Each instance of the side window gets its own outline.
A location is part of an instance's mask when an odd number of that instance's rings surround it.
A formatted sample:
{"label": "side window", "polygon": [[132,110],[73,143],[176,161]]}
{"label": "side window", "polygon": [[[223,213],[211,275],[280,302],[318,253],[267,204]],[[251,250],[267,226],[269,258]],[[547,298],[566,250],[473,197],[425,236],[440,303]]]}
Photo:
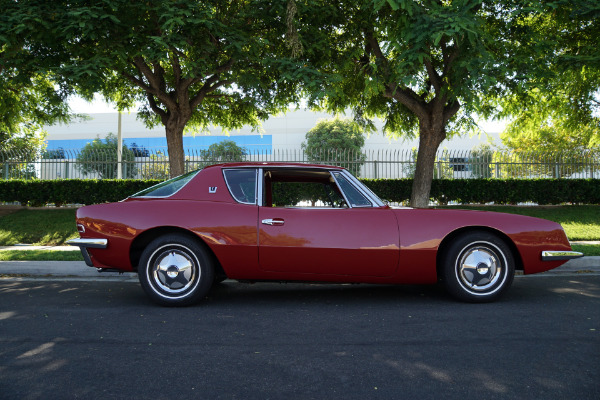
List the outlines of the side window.
{"label": "side window", "polygon": [[264,171],[263,198],[263,205],[266,207],[292,207],[296,208],[300,207],[315,208],[348,208],[345,200],[330,172],[324,170],[279,168],[277,169],[268,169]]}
{"label": "side window", "polygon": [[346,208],[347,206],[343,198],[333,183],[311,182],[272,182],[272,207],[313,207],[336,208]]}
{"label": "side window", "polygon": [[256,193],[257,173],[256,169],[232,169],[224,171],[225,180],[232,196],[237,202],[248,204],[256,204]]}
{"label": "side window", "polygon": [[361,193],[344,177],[342,173],[338,172],[333,172],[334,175],[341,189],[350,203],[352,207],[371,207],[372,203]]}

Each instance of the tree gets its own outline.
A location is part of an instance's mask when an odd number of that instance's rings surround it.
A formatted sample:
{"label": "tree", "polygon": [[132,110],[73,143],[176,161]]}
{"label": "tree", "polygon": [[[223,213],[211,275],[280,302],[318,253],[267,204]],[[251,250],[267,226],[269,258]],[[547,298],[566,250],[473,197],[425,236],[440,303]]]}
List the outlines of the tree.
{"label": "tree", "polygon": [[[118,168],[117,156],[118,142],[117,138],[114,134],[109,133],[103,142],[99,137],[91,142],[85,145],[77,157],[77,167],[84,175],[93,174],[98,174],[101,179],[116,179]],[[127,178],[133,178],[137,173],[137,169],[135,165],[135,154],[123,144],[122,151],[122,166],[123,176]]]}
{"label": "tree", "polygon": [[285,14],[284,6],[256,0],[164,0],[148,2],[132,2],[128,0],[94,3],[64,0],[57,1],[9,2],[3,11],[11,24],[39,50],[40,56],[46,64],[57,57],[60,61],[52,70],[65,82],[90,98],[97,91],[116,104],[120,109],[130,107],[136,102],[142,102],[141,115],[149,126],[161,124],[165,127],[169,156],[171,177],[184,172],[183,134],[185,130],[204,129],[213,124],[229,129],[240,128],[245,124],[256,125],[270,114],[284,108],[296,97],[292,81],[281,78],[270,61],[287,51],[283,39],[285,24],[271,17],[276,13]]}
{"label": "tree", "polygon": [[[311,103],[334,111],[354,107],[356,117],[369,125],[369,117],[378,116],[385,118],[385,131],[391,134],[419,137],[418,157],[411,197],[411,206],[428,207],[436,151],[442,142],[450,136],[477,128],[470,115],[477,113],[486,117],[510,111],[499,109],[500,100],[512,95],[516,98],[536,87],[540,90],[540,78],[546,73],[531,62],[560,49],[543,38],[536,29],[536,17],[548,11],[548,4],[532,1],[493,1],[471,0],[448,1],[378,0],[341,0],[334,6],[341,10],[335,24],[327,30],[318,25],[314,29],[311,18],[316,14],[309,4],[298,3],[297,34],[305,49],[312,44],[328,41],[327,49],[310,53],[305,50],[305,56],[315,68],[329,75],[328,84],[322,92],[312,91]],[[581,18],[577,24],[596,23],[590,14]],[[565,1],[556,1],[554,5],[559,10]],[[579,0],[574,3],[590,3],[586,0]]]}
{"label": "tree", "polygon": [[593,126],[581,126],[576,130],[572,130],[566,116],[562,120],[536,123],[537,118],[529,118],[525,121],[519,119],[508,125],[506,130],[500,135],[504,145],[515,154],[515,156],[527,163],[547,164],[550,159],[555,162],[555,166],[545,166],[537,169],[537,174],[556,177],[567,176],[584,170],[589,167],[591,160],[600,157],[600,143],[595,143],[600,137],[600,128]]}
{"label": "tree", "polygon": [[211,144],[207,150],[201,150],[200,155],[204,160],[208,161],[212,164],[222,162],[230,162],[243,161],[247,153],[247,148],[238,146],[236,142],[232,140],[224,140],[220,142]]}
{"label": "tree", "polygon": [[[556,144],[577,143],[575,146],[589,149],[600,146],[600,54],[598,50],[598,37],[600,37],[600,3],[592,0],[556,0],[535,4],[534,11],[528,12],[527,24],[518,29],[527,29],[530,45],[513,48],[515,57],[529,63],[528,67],[536,78],[535,84],[522,84],[519,90],[513,90],[510,96],[501,97],[498,103],[501,107],[503,115],[512,117],[513,120],[504,136],[513,140],[522,132],[529,137],[536,135],[535,130],[545,131],[542,135]],[[568,137],[569,141],[565,142],[559,138]],[[553,141],[554,134],[559,136]]]}
{"label": "tree", "polygon": [[494,150],[491,145],[487,143],[484,143],[480,145],[473,148],[470,153],[469,162],[471,169],[473,178],[481,178],[486,179],[492,177],[492,171],[491,164],[494,159]]}
{"label": "tree", "polygon": [[71,118],[66,100],[69,92],[65,87],[58,86],[52,75],[48,73],[47,66],[42,61],[38,59],[36,50],[20,32],[21,21],[15,15],[5,12],[13,2],[1,0],[0,5],[3,11],[0,15],[0,151],[18,152],[25,158],[32,158],[43,149],[45,133],[41,126],[61,122],[68,122]]}
{"label": "tree", "polygon": [[358,175],[366,157],[362,152],[365,141],[363,130],[357,123],[347,119],[341,119],[337,117],[330,120],[320,120],[306,135],[306,141],[301,145],[309,161],[317,163],[324,162],[341,166],[346,168],[355,175]]}

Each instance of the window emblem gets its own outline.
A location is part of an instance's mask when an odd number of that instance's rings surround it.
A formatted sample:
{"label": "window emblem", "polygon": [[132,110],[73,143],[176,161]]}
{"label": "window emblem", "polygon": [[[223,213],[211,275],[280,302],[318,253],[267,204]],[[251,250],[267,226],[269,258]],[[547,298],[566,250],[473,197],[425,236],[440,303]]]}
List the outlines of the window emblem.
{"label": "window emblem", "polygon": [[217,186],[212,186],[210,187],[209,188],[209,193],[212,194],[216,193],[217,189]]}

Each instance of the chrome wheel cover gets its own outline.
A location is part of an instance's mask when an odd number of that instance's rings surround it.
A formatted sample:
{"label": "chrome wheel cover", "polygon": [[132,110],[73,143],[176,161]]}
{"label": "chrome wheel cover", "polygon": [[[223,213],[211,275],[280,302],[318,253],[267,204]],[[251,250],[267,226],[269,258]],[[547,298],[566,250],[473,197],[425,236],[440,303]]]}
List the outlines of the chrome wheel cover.
{"label": "chrome wheel cover", "polygon": [[502,251],[490,242],[473,243],[463,249],[458,258],[455,270],[458,281],[464,289],[473,294],[480,295],[493,293],[501,287],[501,283],[506,279],[505,267],[507,262]]}
{"label": "chrome wheel cover", "polygon": [[176,244],[170,244],[157,249],[150,258],[148,274],[151,285],[156,292],[165,297],[172,298],[183,296],[199,283],[200,270],[198,267],[199,263],[196,257],[192,251],[184,246]]}

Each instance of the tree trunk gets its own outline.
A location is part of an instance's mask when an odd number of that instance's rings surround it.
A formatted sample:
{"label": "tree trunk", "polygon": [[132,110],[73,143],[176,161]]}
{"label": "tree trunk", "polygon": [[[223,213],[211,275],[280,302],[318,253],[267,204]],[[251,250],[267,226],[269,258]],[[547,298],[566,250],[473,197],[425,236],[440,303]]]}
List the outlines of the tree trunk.
{"label": "tree trunk", "polygon": [[416,167],[412,189],[410,203],[411,207],[420,208],[427,208],[429,205],[429,198],[434,170],[436,153],[442,141],[446,138],[446,134],[444,124],[436,120],[440,119],[433,116],[429,120],[433,120],[438,123],[427,123],[430,121],[420,121],[420,127],[419,146]]}
{"label": "tree trunk", "polygon": [[177,114],[173,114],[171,113],[165,123],[166,135],[168,150],[170,173],[171,178],[181,175],[185,172],[185,157],[183,143],[183,132],[188,119],[182,118]]}

